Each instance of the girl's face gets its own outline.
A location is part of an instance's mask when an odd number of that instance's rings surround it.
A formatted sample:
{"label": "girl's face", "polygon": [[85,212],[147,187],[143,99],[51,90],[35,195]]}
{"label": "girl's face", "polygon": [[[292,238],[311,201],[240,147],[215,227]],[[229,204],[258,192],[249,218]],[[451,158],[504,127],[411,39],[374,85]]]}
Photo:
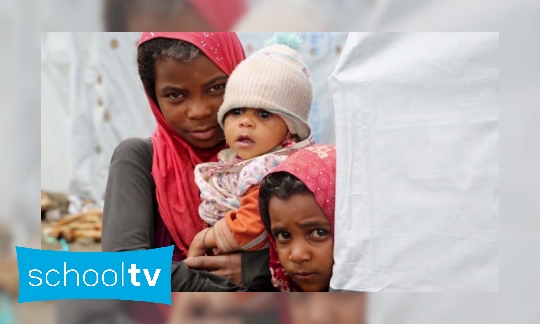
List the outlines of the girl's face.
{"label": "girl's face", "polygon": [[217,112],[222,103],[228,76],[223,72],[209,59],[204,55],[200,54],[187,64],[181,60],[163,59],[156,62],[155,67],[155,89],[157,102],[166,121],[181,137],[193,145],[200,148],[210,148],[216,146],[223,137],[223,132],[217,121]]}
{"label": "girl's face", "polygon": [[280,116],[261,109],[251,108],[237,108],[231,110],[225,115],[224,122],[224,129],[225,137],[229,146],[235,151],[237,155],[243,159],[249,159],[269,152],[281,143],[287,134],[288,127]]}
{"label": "girl's face", "polygon": [[270,199],[269,210],[272,235],[275,239],[277,252],[282,266],[295,282],[306,292],[328,291],[332,273],[333,259],[333,238],[331,232],[331,225],[324,213],[315,200],[312,193],[300,193],[292,196],[284,201],[274,196]]}

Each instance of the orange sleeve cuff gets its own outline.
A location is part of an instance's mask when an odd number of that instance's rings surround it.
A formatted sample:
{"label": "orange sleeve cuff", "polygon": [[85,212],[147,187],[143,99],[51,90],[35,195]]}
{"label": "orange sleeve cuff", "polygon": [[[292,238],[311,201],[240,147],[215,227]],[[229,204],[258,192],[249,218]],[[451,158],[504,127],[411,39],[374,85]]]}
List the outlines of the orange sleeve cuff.
{"label": "orange sleeve cuff", "polygon": [[259,197],[259,186],[257,185],[250,188],[240,200],[241,205],[239,209],[230,211],[226,214],[224,218],[214,224],[214,233],[218,249],[223,252],[244,251],[252,251],[259,250],[267,246],[268,240],[267,235],[259,214],[258,195]]}

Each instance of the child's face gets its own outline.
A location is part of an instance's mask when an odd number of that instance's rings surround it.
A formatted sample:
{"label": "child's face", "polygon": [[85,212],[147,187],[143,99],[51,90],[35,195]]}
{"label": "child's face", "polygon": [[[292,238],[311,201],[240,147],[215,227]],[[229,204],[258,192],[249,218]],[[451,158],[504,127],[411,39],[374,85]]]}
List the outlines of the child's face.
{"label": "child's face", "polygon": [[198,55],[189,64],[180,60],[162,59],[155,63],[155,90],[157,101],[163,115],[168,123],[180,136],[193,145],[200,148],[210,148],[215,146],[221,141],[223,133],[217,122],[217,113],[222,103],[228,77],[210,59],[203,55]]}
{"label": "child's face", "polygon": [[291,278],[306,292],[327,291],[332,273],[333,259],[333,240],[330,223],[322,210],[316,202],[312,193],[300,193],[292,196],[284,201],[274,196],[270,199],[269,208],[272,235],[275,239],[277,252],[282,265]]}
{"label": "child's face", "polygon": [[268,153],[282,142],[288,131],[288,127],[280,116],[261,109],[249,108],[237,108],[231,110],[225,115],[224,122],[224,131],[226,140],[229,146],[235,151],[237,155],[243,159],[248,159]]}

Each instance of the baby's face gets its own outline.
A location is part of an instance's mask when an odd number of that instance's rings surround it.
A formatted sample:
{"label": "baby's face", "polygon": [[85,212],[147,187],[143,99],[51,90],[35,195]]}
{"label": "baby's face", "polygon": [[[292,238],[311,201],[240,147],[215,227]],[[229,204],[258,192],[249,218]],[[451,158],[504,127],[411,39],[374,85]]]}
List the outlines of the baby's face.
{"label": "baby's face", "polygon": [[275,239],[277,252],[281,263],[285,270],[302,289],[307,292],[327,291],[332,274],[333,260],[333,238],[331,232],[331,225],[324,213],[315,200],[312,193],[300,193],[292,196],[285,200],[274,197],[270,198],[269,209],[272,235]]}
{"label": "baby's face", "polygon": [[280,116],[261,109],[251,108],[237,108],[231,110],[225,115],[224,122],[224,131],[226,140],[229,146],[235,151],[237,155],[243,159],[249,159],[269,152],[283,141],[288,131],[288,127]]}

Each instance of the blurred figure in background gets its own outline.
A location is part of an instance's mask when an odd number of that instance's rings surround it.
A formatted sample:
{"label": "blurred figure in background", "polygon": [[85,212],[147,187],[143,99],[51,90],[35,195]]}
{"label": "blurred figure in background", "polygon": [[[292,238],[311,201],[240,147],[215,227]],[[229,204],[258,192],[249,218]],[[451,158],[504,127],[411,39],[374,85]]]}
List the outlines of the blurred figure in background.
{"label": "blurred figure in background", "polygon": [[197,293],[175,293],[173,296],[173,304],[168,324],[178,324],[187,322],[194,323],[222,323],[263,324],[278,323],[280,318],[281,301],[280,294],[272,293],[223,293],[219,294]]}
{"label": "blurred figure in background", "polygon": [[289,311],[291,319],[291,324],[366,324],[366,310],[367,294],[362,292],[358,293],[349,292],[347,293],[296,293],[287,295],[289,302]]}
{"label": "blurred figure in background", "polygon": [[141,302],[112,300],[62,300],[56,301],[58,318],[56,324],[160,324],[165,323],[168,317],[170,309],[168,305]]}
{"label": "blurred figure in background", "polygon": [[[209,323],[213,322],[228,323],[242,323],[240,316],[235,311],[234,299],[222,294],[188,293],[190,294],[181,293],[173,294],[173,305],[171,310],[171,314],[168,324],[179,324],[187,321],[195,323]],[[230,293],[223,293],[227,295]]]}
{"label": "blurred figure in background", "polygon": [[308,31],[312,32],[317,31],[331,31],[333,26],[328,25],[330,16],[334,11],[334,1],[294,0],[259,0],[250,2],[250,7],[249,14],[242,17],[239,22],[235,26],[235,30],[240,31],[248,31],[255,32],[272,30],[279,31]]}
{"label": "blurred figure in background", "polygon": [[[18,296],[18,271],[16,258],[12,251],[13,237],[11,229],[6,223],[0,222],[0,298],[2,298],[2,302],[0,302],[0,314],[3,311],[2,306],[7,306],[2,304],[9,303],[8,299],[16,300]],[[0,321],[1,324],[4,323]]]}
{"label": "blurred figure in background", "polygon": [[18,276],[17,261],[15,257],[12,253],[12,232],[9,226],[3,222],[0,222],[0,324],[12,324],[16,322],[13,310],[13,304],[16,300],[18,295]]}
{"label": "blurred figure in background", "polygon": [[160,304],[128,301],[116,302],[112,300],[81,300],[77,304],[67,301],[59,301],[59,324],[154,324],[206,323],[245,324],[268,324],[279,323],[288,324],[287,306],[282,294],[270,293],[223,293],[219,294],[209,293],[173,293],[172,300],[172,306]]}
{"label": "blurred figure in background", "polygon": [[0,262],[2,261],[11,253],[12,249],[12,232],[10,228],[7,224],[2,221],[0,221]]}
{"label": "blurred figure in background", "polygon": [[148,0],[104,0],[104,23],[107,31],[129,32],[150,30],[159,31],[225,31],[232,30],[237,21],[246,13],[247,7],[244,0],[162,0],[158,1]]}

